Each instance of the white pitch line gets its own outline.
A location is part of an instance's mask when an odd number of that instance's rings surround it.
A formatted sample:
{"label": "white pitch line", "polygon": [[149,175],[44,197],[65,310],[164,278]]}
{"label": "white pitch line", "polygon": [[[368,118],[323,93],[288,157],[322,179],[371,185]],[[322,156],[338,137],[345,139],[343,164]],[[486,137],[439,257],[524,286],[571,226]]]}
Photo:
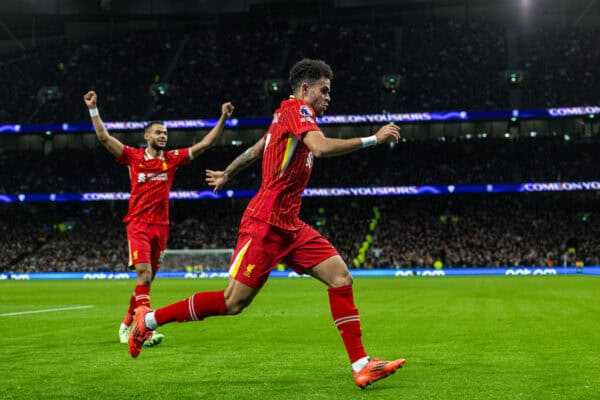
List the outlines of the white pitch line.
{"label": "white pitch line", "polygon": [[85,309],[93,308],[95,306],[89,305],[85,305],[87,306],[82,306],[66,307],[62,308],[46,309],[30,311],[7,313],[0,314],[0,317],[5,316],[13,316],[30,314],[39,313],[53,312],[62,311],[72,310]]}

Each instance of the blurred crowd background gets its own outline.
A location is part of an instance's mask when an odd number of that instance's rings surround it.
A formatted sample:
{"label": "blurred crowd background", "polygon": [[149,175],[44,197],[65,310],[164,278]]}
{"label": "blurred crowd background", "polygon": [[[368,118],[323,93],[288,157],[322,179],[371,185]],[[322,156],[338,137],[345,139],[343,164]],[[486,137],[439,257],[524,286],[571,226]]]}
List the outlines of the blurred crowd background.
{"label": "blurred crowd background", "polygon": [[[354,114],[443,110],[487,110],[521,108],[538,108],[597,104],[600,87],[600,77],[596,70],[600,57],[597,47],[599,29],[574,29],[570,26],[536,26],[523,30],[487,19],[407,21],[367,18],[337,19],[333,17],[319,22],[227,22],[194,28],[133,32],[108,38],[65,39],[3,56],[0,62],[0,76],[10,77],[10,84],[0,86],[0,120],[15,123],[40,123],[56,121],[86,122],[88,117],[81,103],[82,93],[94,88],[100,95],[100,105],[103,115],[113,121],[197,118],[211,116],[206,110],[216,110],[222,98],[236,103],[238,114],[245,117],[269,116],[275,104],[262,85],[267,80],[286,80],[290,66],[303,57],[325,58],[335,71],[329,114]],[[396,94],[387,93],[380,79],[387,74],[396,74],[401,82]],[[519,95],[511,99],[511,87],[504,76],[507,71],[518,71]],[[39,93],[41,87],[54,88],[52,93]]]}
{"label": "blurred crowd background", "polygon": [[[578,261],[588,265],[598,265],[600,253],[600,212],[596,193],[517,194],[424,196],[396,198],[305,198],[301,218],[325,235],[338,250],[348,265],[354,268],[445,268],[542,266],[574,266]],[[126,201],[109,204],[104,202],[83,204],[41,203],[34,205],[15,204],[2,206],[2,219],[7,222],[0,227],[0,272],[71,271],[126,271],[128,258],[125,228],[121,222],[126,208]],[[231,200],[173,201],[171,214],[169,249],[219,249],[235,247],[239,222],[247,200]],[[229,260],[225,257],[220,267],[227,270]]]}
{"label": "blurred crowd background", "polygon": [[[81,97],[88,90],[98,91],[100,113],[106,121],[125,121],[215,118],[223,101],[233,101],[237,118],[268,117],[289,92],[286,84],[288,68],[303,57],[324,58],[334,69],[330,115],[468,110],[501,110],[600,105],[599,6],[578,0],[555,0],[527,9],[528,2],[441,2],[347,1],[291,2],[287,5],[267,1],[225,2],[232,7],[248,5],[250,11],[234,13],[220,10],[219,2],[204,2],[206,10],[181,11],[177,2],[155,2],[171,14],[119,14],[120,7],[138,7],[141,2],[97,2],[80,15],[77,8],[88,5],[58,0],[51,5],[28,1],[46,13],[2,19],[0,38],[0,124],[28,124],[90,122]],[[349,266],[356,268],[450,268],[534,266],[598,265],[600,254],[600,214],[597,191],[575,193],[491,194],[304,199],[302,217],[332,242]],[[578,181],[598,181],[600,144],[596,114],[563,119],[490,121],[462,123],[416,123],[403,125],[403,140],[395,146],[381,146],[338,158],[316,160],[309,187],[438,185]],[[67,271],[126,271],[128,260],[125,229],[121,221],[128,205],[123,201],[86,203],[0,203],[0,272]],[[0,135],[0,194],[108,192],[128,192],[129,175],[89,132],[61,134],[41,131],[30,135]],[[215,249],[235,247],[238,224],[247,199],[172,201],[169,249]],[[222,169],[261,134],[256,130],[235,130],[191,165],[178,171],[173,190],[205,190],[204,168]],[[256,164],[227,184],[231,189],[257,189],[261,181],[260,167]],[[344,137],[370,134],[376,125],[333,128],[333,136]],[[125,143],[136,146],[142,142],[139,132],[115,132]],[[172,131],[173,146],[192,143],[189,131]],[[0,8],[13,4],[16,10],[27,2],[6,2]]]}

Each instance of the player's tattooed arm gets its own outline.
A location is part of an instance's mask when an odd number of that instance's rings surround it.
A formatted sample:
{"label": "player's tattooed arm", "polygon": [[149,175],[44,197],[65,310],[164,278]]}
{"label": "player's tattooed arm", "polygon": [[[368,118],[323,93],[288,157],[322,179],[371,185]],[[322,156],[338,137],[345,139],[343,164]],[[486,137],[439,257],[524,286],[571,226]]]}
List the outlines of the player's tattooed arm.
{"label": "player's tattooed arm", "polygon": [[89,91],[84,96],[84,101],[89,110],[91,119],[97,136],[100,141],[111,153],[117,157],[122,155],[124,146],[120,141],[109,134],[105,127],[101,118],[100,117],[97,106],[97,94],[93,91]]}
{"label": "player's tattooed arm", "polygon": [[217,171],[206,169],[206,181],[208,185],[214,187],[214,192],[216,192],[224,187],[228,180],[236,175],[241,171],[247,168],[262,157],[265,145],[264,137],[233,160],[224,171]]}

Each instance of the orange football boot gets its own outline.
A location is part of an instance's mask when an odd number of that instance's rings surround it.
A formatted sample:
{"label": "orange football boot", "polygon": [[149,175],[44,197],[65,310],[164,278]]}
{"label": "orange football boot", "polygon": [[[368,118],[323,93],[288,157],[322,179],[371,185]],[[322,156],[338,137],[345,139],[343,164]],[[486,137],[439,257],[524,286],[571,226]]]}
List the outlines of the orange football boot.
{"label": "orange football boot", "polygon": [[358,372],[353,372],[354,378],[356,385],[362,389],[364,389],[369,385],[394,373],[405,364],[405,359],[399,359],[392,361],[381,360],[374,358],[370,358],[368,364]]}
{"label": "orange football boot", "polygon": [[152,310],[146,306],[140,306],[134,310],[135,315],[132,323],[128,343],[129,352],[132,357],[135,358],[139,355],[143,347],[145,341],[151,338],[152,334],[152,330],[148,329],[145,325],[144,319],[146,314]]}

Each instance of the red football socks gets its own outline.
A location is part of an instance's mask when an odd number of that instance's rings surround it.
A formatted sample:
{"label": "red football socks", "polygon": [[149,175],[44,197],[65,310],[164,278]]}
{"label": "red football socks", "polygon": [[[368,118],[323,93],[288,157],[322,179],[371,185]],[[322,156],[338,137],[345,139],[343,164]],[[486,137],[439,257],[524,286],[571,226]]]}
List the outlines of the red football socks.
{"label": "red football socks", "polygon": [[135,288],[135,308],[139,307],[143,305],[149,307],[150,307],[150,295],[149,297],[150,290],[150,286],[148,285],[137,285]]}
{"label": "red football socks", "polygon": [[157,324],[162,325],[173,321],[181,322],[201,320],[210,316],[221,315],[225,315],[227,311],[223,290],[219,291],[197,293],[181,301],[162,308],[156,309],[154,316]]}
{"label": "red football socks", "polygon": [[367,356],[364,349],[361,337],[362,333],[360,323],[360,319],[358,311],[354,304],[353,295],[353,290],[351,285],[334,288],[329,288],[328,292],[332,316],[337,327],[340,333],[351,363]]}
{"label": "red football socks", "polygon": [[136,305],[136,298],[135,293],[132,293],[132,294],[130,298],[130,302],[129,307],[127,313],[124,318],[123,323],[124,325],[129,326],[133,320],[133,316]]}

